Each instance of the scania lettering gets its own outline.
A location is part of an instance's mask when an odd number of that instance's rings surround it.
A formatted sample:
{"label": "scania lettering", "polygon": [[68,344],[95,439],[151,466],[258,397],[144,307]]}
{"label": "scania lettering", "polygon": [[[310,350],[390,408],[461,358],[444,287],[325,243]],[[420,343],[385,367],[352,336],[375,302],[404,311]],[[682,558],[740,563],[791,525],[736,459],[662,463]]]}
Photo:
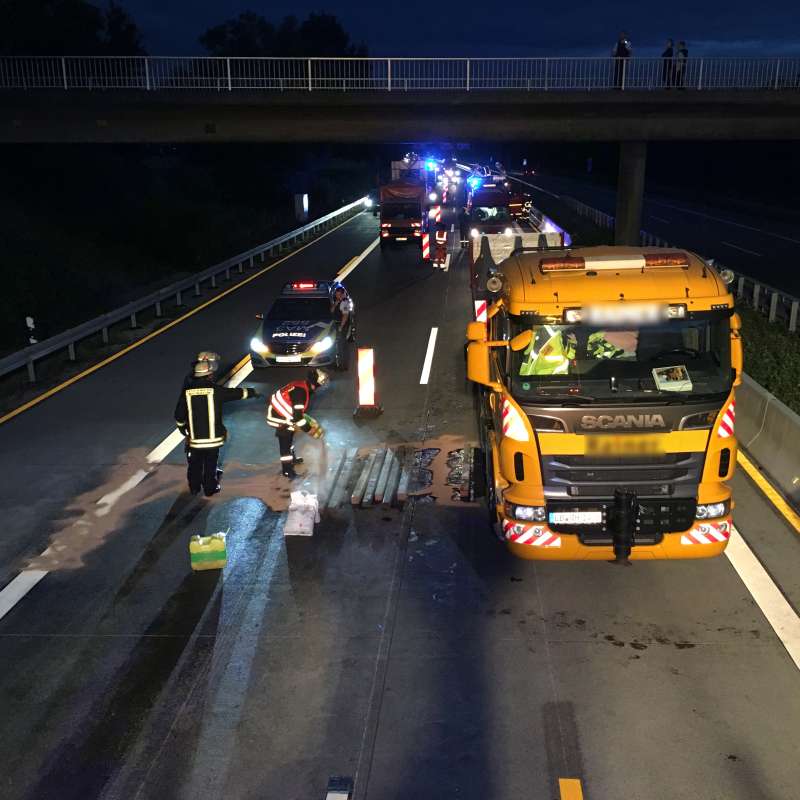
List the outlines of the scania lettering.
{"label": "scania lettering", "polygon": [[474,273],[489,274],[486,321],[468,324],[467,376],[477,384],[488,503],[492,525],[514,554],[527,559],[669,559],[710,557],[723,553],[732,531],[730,481],[736,464],[735,391],[743,373],[740,322],[728,284],[734,277],[684,250],[618,247],[539,249],[517,245],[502,261]]}

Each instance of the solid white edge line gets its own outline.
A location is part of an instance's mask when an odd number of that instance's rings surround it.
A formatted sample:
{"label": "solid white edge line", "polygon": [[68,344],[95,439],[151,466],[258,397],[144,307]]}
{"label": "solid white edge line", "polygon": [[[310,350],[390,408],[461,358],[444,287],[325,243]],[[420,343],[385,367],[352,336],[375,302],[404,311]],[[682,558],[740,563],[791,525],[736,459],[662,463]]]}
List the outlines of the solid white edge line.
{"label": "solid white edge line", "polygon": [[33,569],[35,570],[25,570],[19,573],[0,593],[0,620],[32,589],[49,573],[45,570]]}
{"label": "solid white edge line", "polygon": [[796,667],[800,670],[800,619],[783,594],[738,531],[734,525],[731,537],[725,550],[725,554],[759,608],[788,652]]}
{"label": "solid white edge line", "polygon": [[336,279],[340,281],[344,280],[380,243],[380,238],[376,236],[376,239],[360,254],[352,258],[336,275]]}
{"label": "solid white edge line", "polygon": [[724,240],[720,240],[721,244],[748,254],[758,257],[763,257],[763,254],[758,253],[735,244]]}
{"label": "solid white edge line", "polygon": [[428,383],[436,341],[438,333],[438,327],[432,327],[429,339],[425,358],[419,383],[424,386]]}

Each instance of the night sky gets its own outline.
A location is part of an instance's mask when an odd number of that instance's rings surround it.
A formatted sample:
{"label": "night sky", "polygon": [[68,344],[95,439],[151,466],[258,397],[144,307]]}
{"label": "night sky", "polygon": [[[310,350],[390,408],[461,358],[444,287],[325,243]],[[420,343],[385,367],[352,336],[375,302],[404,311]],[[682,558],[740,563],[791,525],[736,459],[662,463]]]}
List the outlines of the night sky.
{"label": "night sky", "polygon": [[649,56],[659,55],[667,37],[687,40],[691,56],[800,55],[800,19],[796,0],[771,0],[754,4],[751,0],[690,0],[655,3],[630,0],[612,3],[581,0],[571,3],[558,0],[550,5],[535,2],[464,0],[460,5],[439,0],[374,0],[347,0],[326,6],[318,3],[250,0],[121,0],[144,32],[146,49],[153,55],[202,54],[197,37],[209,27],[248,9],[275,21],[290,13],[302,19],[312,10],[336,14],[356,41],[366,41],[371,55],[474,56],[608,56],[621,28],[627,31],[634,47],[634,55]]}

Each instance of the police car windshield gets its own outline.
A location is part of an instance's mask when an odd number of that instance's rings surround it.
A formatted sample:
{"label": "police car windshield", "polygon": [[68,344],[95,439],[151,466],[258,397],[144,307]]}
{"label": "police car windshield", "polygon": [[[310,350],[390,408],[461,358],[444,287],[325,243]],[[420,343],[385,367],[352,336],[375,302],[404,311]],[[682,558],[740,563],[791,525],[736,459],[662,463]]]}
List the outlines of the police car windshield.
{"label": "police car windshield", "polygon": [[276,301],[266,316],[265,320],[274,321],[305,320],[316,320],[331,319],[330,303],[327,298],[313,297],[291,298],[282,298]]}
{"label": "police car windshield", "polygon": [[530,345],[523,350],[509,353],[513,393],[527,399],[546,395],[572,393],[594,397],[600,402],[629,402],[634,399],[666,401],[729,393],[732,380],[730,356],[729,320],[725,317],[707,315],[704,319],[675,320],[639,327],[628,325],[613,327],[533,323],[518,317],[511,320],[511,337],[530,329],[533,335]]}

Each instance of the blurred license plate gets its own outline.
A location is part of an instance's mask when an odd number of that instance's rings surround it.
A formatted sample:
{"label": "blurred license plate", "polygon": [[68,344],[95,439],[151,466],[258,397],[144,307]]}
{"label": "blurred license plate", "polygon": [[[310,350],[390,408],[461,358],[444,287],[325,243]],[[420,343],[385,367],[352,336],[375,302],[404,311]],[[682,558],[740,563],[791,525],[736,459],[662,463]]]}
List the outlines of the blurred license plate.
{"label": "blurred license plate", "polygon": [[648,455],[661,454],[665,452],[663,437],[658,435],[645,436],[627,435],[604,435],[600,436],[586,436],[585,455],[600,456],[629,455]]}
{"label": "blurred license plate", "polygon": [[409,237],[396,237],[396,241],[407,241],[407,238]]}
{"label": "blurred license plate", "polygon": [[289,356],[276,356],[276,361],[279,363],[297,363],[301,362],[301,357],[298,355],[293,355]]}
{"label": "blurred license plate", "polygon": [[553,524],[598,524],[602,523],[602,511],[582,511],[580,512],[551,512],[549,515],[549,521]]}

